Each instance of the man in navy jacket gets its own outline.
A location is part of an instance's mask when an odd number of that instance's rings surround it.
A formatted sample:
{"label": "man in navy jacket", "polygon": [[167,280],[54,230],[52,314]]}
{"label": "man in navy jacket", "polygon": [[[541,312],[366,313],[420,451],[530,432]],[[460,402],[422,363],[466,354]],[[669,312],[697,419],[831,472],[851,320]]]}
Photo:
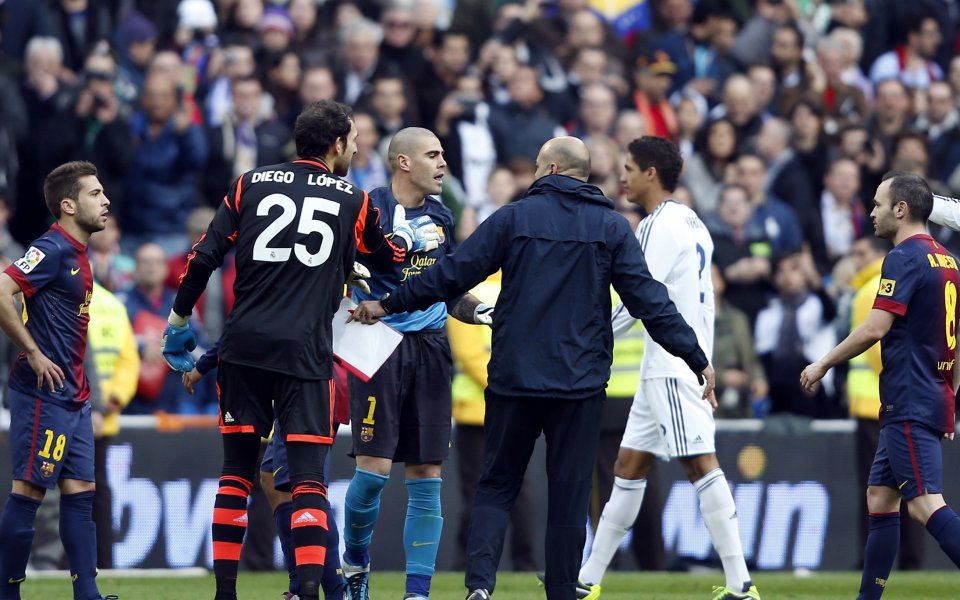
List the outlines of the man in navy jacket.
{"label": "man in navy jacket", "polygon": [[487,600],[492,592],[510,512],[536,441],[542,431],[547,441],[548,511],[545,584],[548,600],[573,600],[583,546],[593,461],[597,446],[602,405],[612,360],[611,283],[632,315],[642,320],[650,335],[672,353],[682,358],[705,384],[704,397],[713,402],[714,373],[691,328],[682,319],[663,286],[650,276],[640,246],[626,221],[614,211],[613,204],[597,187],[584,183],[590,171],[590,156],[582,140],[565,136],[548,141],[537,155],[537,178],[524,198],[495,212],[456,251],[420,277],[401,286],[377,302],[362,302],[352,317],[368,324],[389,313],[418,309],[464,293],[502,268],[503,286],[493,320],[493,342],[486,396],[485,469],[479,484],[468,543],[467,600]]}

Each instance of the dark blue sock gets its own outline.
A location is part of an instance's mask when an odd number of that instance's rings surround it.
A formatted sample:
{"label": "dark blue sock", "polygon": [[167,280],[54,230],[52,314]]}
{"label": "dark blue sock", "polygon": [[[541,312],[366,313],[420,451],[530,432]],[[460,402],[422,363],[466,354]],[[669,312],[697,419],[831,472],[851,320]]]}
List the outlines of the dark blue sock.
{"label": "dark blue sock", "polygon": [[41,502],[21,495],[11,493],[0,517],[0,600],[20,600],[19,585],[25,578],[25,573],[35,532],[34,523],[37,511]]}
{"label": "dark blue sock", "polygon": [[431,576],[421,575],[407,573],[405,586],[406,588],[406,593],[411,593],[426,597],[429,597],[432,578]]}
{"label": "dark blue sock", "polygon": [[97,574],[96,563],[96,530],[92,515],[94,491],[73,494],[61,494],[59,527],[61,539],[63,543],[73,580],[74,600],[101,600],[95,578]]}
{"label": "dark blue sock", "polygon": [[948,506],[944,506],[933,513],[925,525],[929,532],[937,541],[942,549],[956,566],[960,567],[960,517]]}
{"label": "dark blue sock", "polygon": [[291,501],[280,503],[275,509],[274,514],[277,532],[280,540],[284,560],[284,564],[287,569],[289,576],[289,591],[294,594],[299,593],[299,582],[295,558],[292,534],[291,529],[291,520],[293,509],[293,505]]}
{"label": "dark blue sock", "polygon": [[326,600],[341,600],[346,587],[339,555],[339,533],[332,509],[328,513],[328,527],[327,548],[321,585]]}
{"label": "dark blue sock", "polygon": [[869,531],[864,556],[864,565],[859,596],[857,600],[876,600],[880,598],[884,590],[895,560],[900,538],[900,512],[893,513],[870,513],[869,518]]}

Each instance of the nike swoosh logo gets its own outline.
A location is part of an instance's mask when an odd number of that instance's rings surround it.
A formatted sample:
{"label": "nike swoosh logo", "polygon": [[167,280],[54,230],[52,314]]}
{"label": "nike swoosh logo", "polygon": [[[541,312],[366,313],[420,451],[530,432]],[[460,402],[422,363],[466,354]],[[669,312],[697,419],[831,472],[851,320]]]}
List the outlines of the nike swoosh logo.
{"label": "nike swoosh logo", "polygon": [[898,486],[898,489],[903,489],[903,487],[909,482],[907,481],[904,482]]}
{"label": "nike swoosh logo", "polygon": [[412,542],[412,547],[419,547],[436,544],[436,542],[417,542],[416,541]]}
{"label": "nike swoosh logo", "polygon": [[71,275],[75,275],[79,273],[80,271],[80,267],[73,269],[70,270],[71,274]]}
{"label": "nike swoosh logo", "polygon": [[25,581],[25,577],[23,578],[18,578],[20,579],[14,578],[10,578],[8,581],[9,584],[17,584],[22,583]]}
{"label": "nike swoosh logo", "polygon": [[353,528],[360,529],[367,528],[372,526],[372,522],[367,524],[362,525],[356,524],[351,524],[352,529]]}
{"label": "nike swoosh logo", "polygon": [[280,467],[273,472],[273,476],[276,477],[283,468],[284,467]]}

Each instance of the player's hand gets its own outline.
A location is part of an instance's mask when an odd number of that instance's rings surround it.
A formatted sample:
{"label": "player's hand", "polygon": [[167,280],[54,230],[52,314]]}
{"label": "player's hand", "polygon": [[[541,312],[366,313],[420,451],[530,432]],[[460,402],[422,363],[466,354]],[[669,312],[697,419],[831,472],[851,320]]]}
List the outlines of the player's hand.
{"label": "player's hand", "polygon": [[801,386],[809,393],[814,393],[817,389],[820,381],[824,376],[828,369],[818,362],[814,362],[806,367],[801,374],[800,379]]}
{"label": "player's hand", "polygon": [[944,435],[945,439],[950,440],[948,441],[953,441],[955,437],[955,434],[952,432],[948,433],[945,433]]}
{"label": "player's hand", "polygon": [[375,324],[379,319],[387,314],[381,305],[379,301],[364,301],[348,317],[347,322],[358,321],[364,324]]}
{"label": "player's hand", "polygon": [[481,303],[476,306],[474,313],[474,322],[477,324],[487,325],[492,327],[493,319],[493,315],[495,310],[495,306]]}
{"label": "player's hand", "polygon": [[91,413],[91,422],[94,438],[98,439],[102,437],[103,433],[104,415],[100,412],[94,409]]}
{"label": "player's hand", "polygon": [[717,407],[717,403],[713,392],[715,388],[715,373],[712,365],[708,364],[704,370],[697,374],[698,380],[701,385],[706,385],[702,397],[702,398],[708,401],[715,410]]}
{"label": "player's hand", "polygon": [[440,239],[439,231],[436,225],[428,215],[424,215],[409,221],[406,219],[405,208],[398,204],[394,210],[393,221],[394,228],[393,233],[395,239],[399,239],[403,241],[408,252],[428,252],[439,247]]}
{"label": "player's hand", "polygon": [[202,379],[203,375],[200,374],[198,370],[194,367],[193,369],[187,372],[183,372],[182,377],[182,383],[189,394],[194,395],[194,385]]}
{"label": "player's hand", "polygon": [[54,363],[41,352],[38,350],[26,354],[28,362],[37,375],[37,388],[40,389],[46,385],[53,394],[63,389],[65,377],[61,368]]}
{"label": "player's hand", "polygon": [[104,415],[110,415],[115,414],[121,412],[123,407],[118,399],[114,396],[111,396],[106,400],[103,411]]}
{"label": "player's hand", "polygon": [[367,281],[366,280],[371,278],[371,273],[365,266],[355,261],[353,267],[351,274],[347,277],[347,285],[355,288],[368,295],[371,295],[371,290]]}
{"label": "player's hand", "polygon": [[188,353],[195,349],[197,344],[196,337],[189,324],[181,326],[168,324],[161,337],[161,351],[164,359],[170,368],[179,372],[186,372],[192,370],[195,365],[195,359]]}
{"label": "player's hand", "polygon": [[192,116],[187,108],[181,107],[173,114],[173,122],[175,131],[179,135],[185,134],[192,124]]}

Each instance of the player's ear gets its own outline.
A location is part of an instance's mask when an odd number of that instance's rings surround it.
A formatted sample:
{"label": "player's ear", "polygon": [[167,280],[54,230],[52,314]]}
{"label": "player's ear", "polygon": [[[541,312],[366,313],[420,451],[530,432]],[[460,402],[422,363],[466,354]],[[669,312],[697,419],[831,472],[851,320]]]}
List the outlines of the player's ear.
{"label": "player's ear", "polygon": [[398,169],[406,171],[410,170],[410,165],[409,156],[401,153],[396,156],[396,162]]}
{"label": "player's ear", "polygon": [[76,214],[77,206],[77,202],[70,198],[66,197],[61,199],[60,207],[61,211],[61,214],[73,215]]}

